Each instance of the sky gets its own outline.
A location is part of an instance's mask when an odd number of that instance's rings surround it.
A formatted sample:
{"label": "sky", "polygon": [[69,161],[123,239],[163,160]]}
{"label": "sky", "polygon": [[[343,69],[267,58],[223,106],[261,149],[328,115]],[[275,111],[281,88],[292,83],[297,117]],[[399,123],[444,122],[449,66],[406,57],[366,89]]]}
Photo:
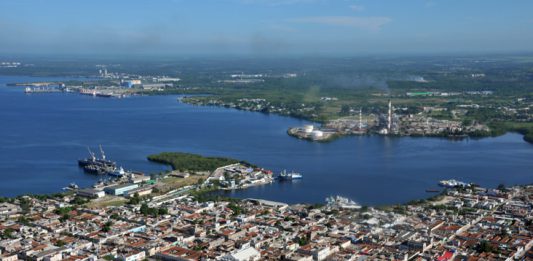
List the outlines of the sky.
{"label": "sky", "polygon": [[0,54],[88,54],[195,55],[232,55],[347,54],[460,53],[490,53],[533,52],[533,1],[529,0],[314,0],[0,0]]}

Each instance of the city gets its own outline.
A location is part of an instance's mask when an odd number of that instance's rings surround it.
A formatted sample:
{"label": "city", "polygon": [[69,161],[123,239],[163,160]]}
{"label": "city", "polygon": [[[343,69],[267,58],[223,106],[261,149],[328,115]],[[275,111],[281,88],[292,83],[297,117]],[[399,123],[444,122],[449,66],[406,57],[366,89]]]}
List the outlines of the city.
{"label": "city", "polygon": [[490,189],[472,186],[449,189],[439,196],[410,204],[383,208],[363,207],[359,209],[346,208],[333,202],[326,205],[294,205],[254,199],[232,200],[198,201],[196,197],[188,195],[177,196],[162,203],[153,198],[118,206],[91,208],[83,204],[87,200],[73,194],[45,197],[23,197],[5,200],[0,205],[0,227],[2,231],[0,245],[2,260],[99,260],[142,260],[149,258],[165,260],[448,260],[468,258],[482,260],[521,260],[533,257],[532,209],[533,186]]}
{"label": "city", "polygon": [[1,0],[0,9],[0,261],[265,261],[533,261],[533,15],[533,0],[468,0],[210,0],[194,1],[172,0],[149,1],[137,0]]}

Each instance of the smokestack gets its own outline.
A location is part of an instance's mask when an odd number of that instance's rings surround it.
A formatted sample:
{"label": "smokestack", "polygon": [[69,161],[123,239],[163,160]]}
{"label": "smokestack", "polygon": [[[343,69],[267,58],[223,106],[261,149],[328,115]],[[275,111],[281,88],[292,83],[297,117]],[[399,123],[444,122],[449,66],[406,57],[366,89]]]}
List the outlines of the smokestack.
{"label": "smokestack", "polygon": [[392,104],[390,99],[389,98],[388,109],[388,124],[387,128],[390,134],[391,131],[392,123]]}
{"label": "smokestack", "polygon": [[362,130],[362,108],[360,108],[359,115],[359,130]]}

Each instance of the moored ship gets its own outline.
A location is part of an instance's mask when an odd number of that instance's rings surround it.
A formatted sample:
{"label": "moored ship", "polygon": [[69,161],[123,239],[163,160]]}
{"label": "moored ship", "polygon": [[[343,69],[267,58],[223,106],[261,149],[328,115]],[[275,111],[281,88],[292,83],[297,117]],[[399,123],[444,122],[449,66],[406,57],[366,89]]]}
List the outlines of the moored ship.
{"label": "moored ship", "polygon": [[329,207],[332,207],[346,209],[361,209],[362,207],[354,201],[344,197],[338,196],[331,196],[326,198],[326,202]]}
{"label": "moored ship", "polygon": [[78,160],[78,165],[83,168],[85,172],[95,174],[100,174],[98,175],[113,173],[116,169],[116,163],[107,159],[101,145],[100,146],[101,158],[97,158],[93,152],[88,148],[89,153],[90,157],[83,159]]}
{"label": "moored ship", "polygon": [[286,170],[283,170],[279,175],[279,179],[282,180],[292,180],[301,179],[304,177],[301,174],[293,171],[294,172],[286,172]]}
{"label": "moored ship", "polygon": [[440,186],[451,188],[460,187],[465,187],[470,185],[464,182],[458,181],[454,179],[449,179],[451,180],[441,180],[439,183]]}

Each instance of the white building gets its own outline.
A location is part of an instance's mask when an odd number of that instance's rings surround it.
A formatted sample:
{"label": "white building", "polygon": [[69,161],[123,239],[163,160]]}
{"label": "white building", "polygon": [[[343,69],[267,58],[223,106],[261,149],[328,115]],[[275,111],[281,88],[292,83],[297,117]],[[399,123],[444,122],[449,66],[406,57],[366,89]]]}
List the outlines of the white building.
{"label": "white building", "polygon": [[246,246],[242,248],[231,254],[229,254],[221,258],[222,261],[253,261],[260,260],[261,256],[259,251],[258,251],[254,248],[250,246]]}

